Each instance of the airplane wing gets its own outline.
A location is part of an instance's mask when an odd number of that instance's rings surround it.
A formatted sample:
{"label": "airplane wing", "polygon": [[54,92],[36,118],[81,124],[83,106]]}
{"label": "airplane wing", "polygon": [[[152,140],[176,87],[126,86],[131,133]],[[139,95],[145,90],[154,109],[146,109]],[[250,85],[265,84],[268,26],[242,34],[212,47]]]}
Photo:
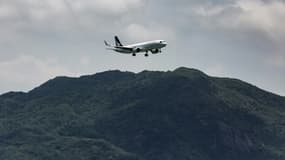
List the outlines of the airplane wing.
{"label": "airplane wing", "polygon": [[129,47],[119,46],[115,46],[115,48],[123,49],[124,50],[133,51],[133,48]]}

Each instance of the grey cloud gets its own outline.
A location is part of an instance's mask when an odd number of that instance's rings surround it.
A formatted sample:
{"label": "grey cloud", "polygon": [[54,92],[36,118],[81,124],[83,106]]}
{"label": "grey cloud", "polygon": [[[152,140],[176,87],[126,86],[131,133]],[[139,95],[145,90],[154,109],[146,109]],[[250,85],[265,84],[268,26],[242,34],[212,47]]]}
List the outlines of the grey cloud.
{"label": "grey cloud", "polygon": [[[44,80],[51,78],[57,75],[68,75],[73,76],[83,74],[89,74],[110,69],[118,69],[134,71],[149,69],[169,70],[181,66],[193,67],[203,70],[212,75],[227,76],[243,79],[259,86],[285,95],[285,87],[283,90],[281,80],[285,81],[283,60],[285,48],[283,46],[284,39],[283,20],[283,7],[284,1],[271,0],[269,1],[253,0],[251,5],[238,6],[238,2],[246,2],[242,0],[158,0],[154,1],[148,0],[84,0],[59,0],[55,1],[45,0],[2,0],[0,4],[0,66],[11,68],[6,71],[0,71],[0,77],[4,78],[6,86],[0,86],[0,92],[17,89],[30,89]],[[112,42],[114,34],[118,34],[123,42],[128,43],[157,38],[166,40],[170,43],[161,55],[153,55],[147,59],[139,56],[135,58],[106,51],[102,43],[104,39]],[[25,83],[9,81],[13,76],[23,76],[21,70],[34,72],[32,77],[38,77],[35,81],[27,78]],[[260,13],[267,15],[269,21],[273,22],[273,27],[262,21],[262,17],[255,17]],[[264,6],[259,6],[257,2],[263,2]],[[278,77],[277,81],[269,77]],[[55,59],[54,63],[49,61]],[[32,65],[27,65],[28,61]],[[249,7],[247,11],[245,6]]]}

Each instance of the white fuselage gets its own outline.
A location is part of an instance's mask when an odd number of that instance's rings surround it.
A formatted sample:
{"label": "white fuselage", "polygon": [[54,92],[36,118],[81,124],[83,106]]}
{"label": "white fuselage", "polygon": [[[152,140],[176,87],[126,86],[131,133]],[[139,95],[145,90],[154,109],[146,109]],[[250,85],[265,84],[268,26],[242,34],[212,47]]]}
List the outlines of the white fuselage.
{"label": "white fuselage", "polygon": [[161,40],[156,40],[154,41],[150,41],[139,43],[134,44],[125,46],[128,47],[135,48],[139,48],[143,51],[140,52],[144,52],[148,50],[156,49],[160,49],[166,46],[168,44],[165,41]]}
{"label": "white fuselage", "polygon": [[153,40],[155,41],[150,41],[139,43],[129,45],[121,46],[113,46],[112,50],[122,53],[129,54],[133,53],[146,52],[150,51],[151,52],[156,53],[161,52],[161,48],[165,47],[167,45],[166,41],[162,40]]}

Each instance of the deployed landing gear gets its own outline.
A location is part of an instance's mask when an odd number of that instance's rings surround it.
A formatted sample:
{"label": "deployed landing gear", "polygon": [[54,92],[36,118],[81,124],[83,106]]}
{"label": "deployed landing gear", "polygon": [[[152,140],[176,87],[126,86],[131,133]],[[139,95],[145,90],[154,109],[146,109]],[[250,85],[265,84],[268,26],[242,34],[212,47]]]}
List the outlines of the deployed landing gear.
{"label": "deployed landing gear", "polygon": [[146,51],[145,56],[146,57],[150,56],[148,55],[148,51]]}
{"label": "deployed landing gear", "polygon": [[132,56],[136,56],[136,53],[133,53]]}

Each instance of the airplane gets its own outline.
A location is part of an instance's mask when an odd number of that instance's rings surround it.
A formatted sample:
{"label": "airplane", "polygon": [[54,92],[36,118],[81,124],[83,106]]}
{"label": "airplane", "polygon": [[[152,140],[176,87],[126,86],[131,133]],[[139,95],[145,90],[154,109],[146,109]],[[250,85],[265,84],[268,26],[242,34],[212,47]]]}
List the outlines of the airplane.
{"label": "airplane", "polygon": [[146,58],[147,57],[149,56],[148,54],[149,50],[152,54],[162,53],[161,49],[167,46],[167,42],[164,40],[158,40],[150,41],[139,43],[128,45],[122,45],[122,44],[117,36],[114,37],[115,41],[115,45],[114,46],[109,44],[107,41],[104,41],[105,44],[107,48],[106,49],[115,51],[120,53],[127,54],[131,54],[135,57],[137,53],[145,53]]}

